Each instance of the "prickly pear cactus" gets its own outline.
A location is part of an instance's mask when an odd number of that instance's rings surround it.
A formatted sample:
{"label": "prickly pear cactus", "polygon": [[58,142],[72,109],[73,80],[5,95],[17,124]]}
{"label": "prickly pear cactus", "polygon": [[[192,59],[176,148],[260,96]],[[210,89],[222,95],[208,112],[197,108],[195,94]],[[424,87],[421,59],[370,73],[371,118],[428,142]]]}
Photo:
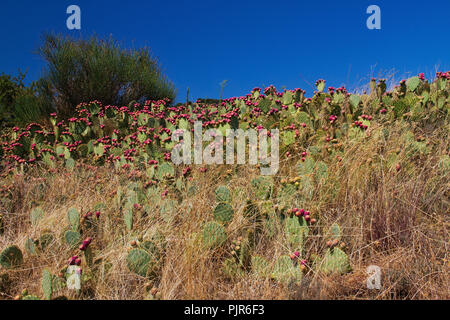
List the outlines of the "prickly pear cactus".
{"label": "prickly pear cactus", "polygon": [[226,240],[227,238],[226,232],[224,227],[218,223],[213,221],[214,222],[207,222],[203,228],[202,236],[203,244],[208,248],[213,248],[221,246]]}
{"label": "prickly pear cactus", "polygon": [[222,263],[222,271],[224,275],[231,279],[244,276],[245,272],[234,258],[226,258]]}
{"label": "prickly pear cactus", "polygon": [[417,77],[413,77],[409,79],[407,83],[408,90],[412,92],[416,90],[420,83],[420,79]]}
{"label": "prickly pear cactus", "polygon": [[230,204],[226,203],[220,203],[215,207],[214,212],[214,217],[216,221],[218,221],[222,223],[228,223],[233,219],[234,211]]}
{"label": "prickly pear cactus", "polygon": [[125,225],[128,231],[131,231],[133,228],[133,208],[131,207],[126,207],[125,210],[124,215],[124,219]]}
{"label": "prickly pear cactus", "polygon": [[293,216],[294,217],[289,217],[285,219],[285,232],[287,240],[289,245],[293,251],[298,250],[301,254],[303,246],[305,239],[308,235],[309,229],[305,220],[303,217],[299,217]]}
{"label": "prickly pear cactus", "polygon": [[53,234],[49,231],[44,231],[44,233],[40,236],[39,240],[39,244],[42,251],[45,251],[50,245],[53,242],[54,238]]}
{"label": "prickly pear cactus", "polygon": [[351,95],[349,99],[350,103],[350,104],[353,108],[353,109],[355,112],[358,107],[360,102],[360,97],[357,95]]}
{"label": "prickly pear cactus", "polygon": [[166,162],[163,162],[158,168],[156,175],[156,177],[160,180],[167,177],[173,177],[175,173],[173,166]]}
{"label": "prickly pear cactus", "polygon": [[162,253],[165,243],[163,239],[161,239],[160,243],[157,243],[157,241],[151,241],[147,240],[142,242],[139,247],[149,253],[155,261],[160,261],[162,257]]}
{"label": "prickly pear cactus", "polygon": [[251,181],[251,184],[253,188],[256,197],[260,200],[265,200],[270,198],[272,194],[273,190],[273,181],[272,177],[257,177]]}
{"label": "prickly pear cactus", "polygon": [[0,255],[0,265],[5,268],[8,269],[16,267],[22,264],[23,262],[23,256],[21,251],[17,246],[13,245],[13,246],[8,247],[1,252]]}
{"label": "prickly pear cactus", "polygon": [[269,277],[271,273],[270,270],[270,265],[266,258],[256,255],[255,255],[251,257],[251,268],[255,276],[262,279]]}
{"label": "prickly pear cactus", "polygon": [[133,248],[128,254],[126,260],[129,270],[143,277],[147,277],[151,275],[154,271],[155,264],[156,262],[150,254],[145,250],[137,248]]}
{"label": "prickly pear cactus", "polygon": [[42,217],[44,216],[44,213],[42,209],[40,208],[36,208],[32,210],[30,214],[30,219],[33,226],[37,225],[37,224]]}
{"label": "prickly pear cactus", "polygon": [[315,176],[318,181],[326,180],[328,176],[328,168],[326,164],[322,161],[318,161],[316,164],[315,169]]}
{"label": "prickly pear cactus", "polygon": [[37,254],[36,253],[36,244],[34,240],[30,238],[25,241],[25,250],[26,250],[28,254],[33,255]]}
{"label": "prickly pear cactus", "polygon": [[297,169],[298,173],[300,176],[312,174],[314,171],[314,167],[315,163],[314,160],[308,157],[303,161],[300,160],[297,164]]}
{"label": "prickly pear cactus", "polygon": [[231,203],[231,196],[230,192],[228,188],[224,186],[219,186],[215,191],[216,200],[219,202]]}
{"label": "prickly pear cactus", "polygon": [[68,212],[68,220],[72,230],[76,232],[79,228],[80,220],[80,214],[77,209],[73,208],[70,208]]}
{"label": "prickly pear cactus", "polygon": [[333,273],[345,274],[351,270],[349,259],[346,253],[337,247],[327,249],[327,250],[323,259],[320,264],[319,269],[323,272],[328,274]]}
{"label": "prickly pear cactus", "polygon": [[284,284],[289,284],[293,282],[299,284],[302,278],[302,273],[299,268],[296,268],[293,262],[289,256],[285,255],[278,258],[273,268],[272,274],[272,278]]}
{"label": "prickly pear cactus", "polygon": [[340,239],[342,234],[340,226],[336,223],[333,223],[330,228],[327,234],[331,239]]}
{"label": "prickly pear cactus", "polygon": [[64,238],[67,244],[71,246],[72,247],[76,247],[81,241],[81,237],[80,233],[76,231],[69,230],[64,233]]}
{"label": "prickly pear cactus", "polygon": [[44,269],[42,275],[41,282],[41,286],[44,296],[44,297],[46,300],[50,300],[51,299],[52,291],[52,285],[53,277],[51,273],[46,269]]}

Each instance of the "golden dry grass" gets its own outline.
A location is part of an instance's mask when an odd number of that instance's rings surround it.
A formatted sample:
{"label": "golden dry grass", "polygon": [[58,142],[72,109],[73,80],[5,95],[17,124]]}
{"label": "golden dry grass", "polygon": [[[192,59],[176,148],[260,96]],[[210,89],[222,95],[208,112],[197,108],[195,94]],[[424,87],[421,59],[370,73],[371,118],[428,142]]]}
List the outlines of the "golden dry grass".
{"label": "golden dry grass", "polygon": [[[343,238],[353,271],[345,275],[326,275],[308,267],[300,285],[283,285],[270,279],[257,279],[251,273],[230,280],[221,272],[221,260],[228,250],[227,246],[213,251],[204,249],[200,242],[198,235],[204,222],[210,220],[215,202],[214,191],[219,184],[226,184],[232,192],[235,216],[227,231],[230,240],[240,235],[241,231],[248,223],[242,214],[246,198],[251,198],[250,181],[259,174],[258,168],[224,166],[210,167],[207,173],[202,173],[194,166],[192,178],[197,184],[198,192],[180,202],[172,219],[168,222],[160,213],[159,203],[147,203],[152,209],[150,216],[137,220],[132,234],[126,231],[120,211],[113,196],[120,185],[124,186],[130,179],[124,174],[106,167],[79,166],[72,173],[63,168],[50,172],[36,167],[24,176],[4,176],[1,183],[9,188],[2,191],[2,205],[0,209],[5,221],[5,232],[0,238],[0,250],[14,243],[23,249],[26,238],[37,238],[46,230],[51,230],[56,237],[50,248],[36,256],[24,255],[24,264],[19,268],[7,271],[11,280],[0,288],[0,299],[12,299],[24,289],[41,296],[40,279],[44,267],[56,275],[66,264],[69,257],[78,252],[65,246],[60,236],[68,226],[66,215],[68,209],[74,207],[83,212],[90,210],[97,202],[104,202],[108,208],[102,215],[92,244],[96,259],[101,259],[96,270],[91,272],[83,265],[84,270],[93,276],[85,285],[80,296],[66,290],[60,292],[70,298],[93,299],[144,299],[146,280],[130,272],[125,261],[131,240],[160,232],[167,238],[164,263],[160,276],[152,285],[159,289],[164,299],[450,299],[448,247],[449,243],[449,171],[439,163],[443,156],[448,154],[448,143],[444,127],[420,133],[435,146],[433,153],[411,160],[404,147],[402,137],[405,127],[390,127],[389,139],[383,139],[382,127],[373,127],[369,137],[361,141],[345,141],[343,146],[345,153],[341,160],[336,159],[329,166],[330,175],[326,183],[316,186],[312,200],[304,204],[318,219],[305,246],[307,254],[319,254],[326,249],[324,236],[331,225],[337,221],[343,231]],[[272,264],[281,254],[288,254],[280,227],[274,238],[262,237],[255,247],[254,252],[267,258]],[[383,273],[381,290],[367,290],[366,285],[366,268],[370,265],[378,265]],[[298,158],[283,159],[275,184],[276,189],[281,178],[295,176],[295,164]],[[39,205],[45,210],[45,216],[36,226],[32,226],[29,219],[30,209]],[[389,163],[389,155],[396,153],[397,157],[395,163]],[[336,184],[339,188],[336,195],[332,196]],[[398,172],[395,167],[398,162],[401,168]],[[230,176],[228,169],[234,170]]]}

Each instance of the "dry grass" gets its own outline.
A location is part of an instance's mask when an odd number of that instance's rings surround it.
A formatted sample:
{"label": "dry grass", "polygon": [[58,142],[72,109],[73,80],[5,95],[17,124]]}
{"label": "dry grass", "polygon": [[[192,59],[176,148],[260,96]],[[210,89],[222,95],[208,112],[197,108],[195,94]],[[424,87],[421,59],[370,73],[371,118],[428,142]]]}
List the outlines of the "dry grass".
{"label": "dry grass", "polygon": [[[0,250],[13,243],[23,248],[27,237],[37,238],[46,230],[51,230],[56,236],[50,248],[34,257],[25,254],[23,267],[8,271],[10,282],[0,288],[0,299],[11,299],[24,289],[41,296],[40,281],[42,269],[46,268],[56,275],[64,267],[68,258],[77,252],[65,246],[60,236],[67,229],[66,211],[73,206],[85,213],[100,201],[109,206],[100,219],[98,232],[94,235],[93,246],[97,259],[101,259],[96,270],[83,269],[93,277],[84,286],[80,297],[66,291],[60,292],[72,298],[93,299],[144,299],[146,280],[130,272],[125,261],[129,243],[139,235],[148,236],[157,231],[163,233],[168,241],[161,276],[152,284],[160,289],[163,299],[450,299],[448,250],[449,242],[449,172],[439,164],[442,155],[448,154],[448,143],[444,128],[425,133],[426,139],[434,144],[437,152],[411,160],[402,144],[403,126],[389,128],[391,133],[386,141],[381,134],[383,128],[373,128],[370,137],[360,141],[346,141],[343,146],[346,151],[341,161],[335,160],[329,164],[330,175],[326,183],[316,186],[312,200],[301,205],[310,209],[320,222],[314,226],[306,245],[307,254],[320,254],[326,249],[324,237],[329,226],[337,221],[343,230],[343,238],[353,271],[345,275],[327,275],[308,269],[300,285],[282,285],[270,279],[257,279],[250,273],[238,278],[227,279],[221,271],[221,259],[227,252],[227,247],[213,251],[202,248],[198,235],[204,222],[210,220],[214,204],[214,189],[221,184],[227,184],[233,193],[233,205],[236,213],[232,223],[227,228],[229,239],[235,238],[248,223],[242,216],[245,200],[251,196],[249,181],[260,173],[255,167],[234,167],[235,174],[228,176],[228,166],[212,167],[204,174],[194,167],[192,179],[198,184],[198,192],[180,202],[172,219],[167,222],[161,214],[159,203],[148,203],[152,211],[150,215],[137,221],[132,233],[127,232],[114,196],[119,186],[130,180],[124,175],[108,168],[77,167],[72,173],[61,168],[52,172],[37,167],[24,176],[6,176],[2,178],[3,184],[11,187],[9,191],[3,191],[1,212],[6,223],[5,233],[0,238]],[[282,231],[273,238],[262,237],[253,250],[273,262],[279,255],[287,253]],[[381,290],[367,290],[366,285],[366,268],[370,265],[379,265],[383,274]],[[278,189],[280,177],[295,177],[295,164],[298,157],[283,161],[275,182]],[[29,215],[31,208],[40,205],[45,210],[45,217],[35,226],[31,225]],[[398,154],[397,161],[389,163],[389,154]],[[337,186],[339,192],[333,197],[331,191]],[[397,173],[395,166],[398,162],[402,167]]]}

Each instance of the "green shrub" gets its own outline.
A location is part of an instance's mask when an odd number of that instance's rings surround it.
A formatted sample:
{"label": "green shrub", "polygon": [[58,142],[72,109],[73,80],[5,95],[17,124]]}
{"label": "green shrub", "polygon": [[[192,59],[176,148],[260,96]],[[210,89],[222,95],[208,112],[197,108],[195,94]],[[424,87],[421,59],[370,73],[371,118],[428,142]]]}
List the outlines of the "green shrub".
{"label": "green shrub", "polygon": [[43,43],[39,49],[39,53],[47,63],[47,69],[44,78],[53,93],[51,97],[52,102],[60,113],[67,116],[72,114],[79,103],[97,100],[108,106],[108,104],[122,106],[134,101],[141,102],[145,100],[157,100],[165,98],[175,99],[175,90],[173,84],[163,75],[156,59],[152,57],[148,48],[134,49],[122,49],[118,42],[111,38],[104,40],[94,37],[86,40],[47,34],[44,38]]}
{"label": "green shrub", "polygon": [[47,98],[48,97],[47,92],[45,87],[46,83],[42,80],[33,83],[27,87],[24,82],[26,74],[19,71],[18,76],[12,76],[4,74],[0,75],[0,121],[2,126],[22,125],[31,122],[37,122],[50,114],[52,110]]}

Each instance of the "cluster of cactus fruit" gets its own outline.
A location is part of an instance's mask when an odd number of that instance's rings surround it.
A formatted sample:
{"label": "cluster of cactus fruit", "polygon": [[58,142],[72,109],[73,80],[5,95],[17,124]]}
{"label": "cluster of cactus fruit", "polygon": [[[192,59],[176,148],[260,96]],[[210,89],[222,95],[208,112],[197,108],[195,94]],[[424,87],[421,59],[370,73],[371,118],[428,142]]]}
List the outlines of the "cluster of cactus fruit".
{"label": "cluster of cactus fruit", "polygon": [[[331,141],[343,134],[349,134],[352,125],[364,129],[369,127],[370,119],[384,119],[394,117],[409,117],[416,118],[429,112],[446,113],[449,96],[449,72],[437,74],[437,79],[433,82],[429,82],[420,75],[402,82],[391,91],[386,91],[385,80],[371,81],[372,93],[359,96],[350,94],[343,88],[336,89],[331,87],[325,93],[325,80],[317,81],[317,90],[312,98],[306,98],[302,89],[278,91],[272,86],[264,90],[264,95],[258,87],[245,97],[225,99],[218,105],[201,104],[171,106],[167,100],[148,101],[143,105],[135,104],[125,107],[104,106],[98,101],[80,104],[77,108],[77,116],[66,120],[58,118],[56,114],[51,115],[52,128],[48,128],[36,123],[29,124],[25,129],[15,128],[2,136],[3,167],[19,167],[24,170],[40,161],[53,168],[60,162],[71,170],[80,162],[92,162],[103,165],[110,164],[119,169],[134,170],[140,167],[148,168],[162,165],[170,160],[170,152],[174,145],[169,136],[178,128],[187,129],[191,127],[196,119],[202,121],[204,129],[216,128],[222,131],[236,127],[243,129],[253,128],[260,129],[264,123],[268,129],[274,123],[280,122],[282,141],[281,150],[285,150],[289,154],[315,133],[315,137],[326,127]],[[157,171],[156,178],[161,179],[167,174],[172,174],[164,169]]]}

